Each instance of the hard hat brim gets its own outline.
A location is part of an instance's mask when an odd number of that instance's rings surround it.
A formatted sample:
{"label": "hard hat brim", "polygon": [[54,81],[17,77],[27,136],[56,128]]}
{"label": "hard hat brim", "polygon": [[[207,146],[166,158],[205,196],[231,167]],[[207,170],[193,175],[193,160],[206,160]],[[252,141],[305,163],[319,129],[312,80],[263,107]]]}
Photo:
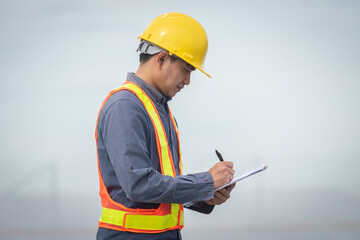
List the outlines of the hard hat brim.
{"label": "hard hat brim", "polygon": [[201,69],[200,68],[196,68],[199,70],[203,73],[210,78],[211,78],[213,77]]}

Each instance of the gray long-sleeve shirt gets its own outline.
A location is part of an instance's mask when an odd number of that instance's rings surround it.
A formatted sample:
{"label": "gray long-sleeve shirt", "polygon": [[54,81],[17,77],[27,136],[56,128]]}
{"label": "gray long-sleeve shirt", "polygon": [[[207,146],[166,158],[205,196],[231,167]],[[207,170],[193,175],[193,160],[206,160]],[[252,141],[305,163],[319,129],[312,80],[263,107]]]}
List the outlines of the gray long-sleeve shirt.
{"label": "gray long-sleeve shirt", "polygon": [[[133,73],[128,73],[127,80],[135,83],[149,96],[154,103],[158,111],[166,133],[176,172],[177,177],[166,176],[161,174],[160,166],[153,125],[141,101],[132,93],[126,90],[114,93],[104,105],[100,113],[97,128],[98,133],[97,148],[102,177],[111,198],[129,208],[153,209],[158,207],[160,203],[173,203],[200,202],[211,199],[214,193],[212,176],[208,171],[199,173],[184,175],[179,175],[179,165],[178,140],[170,118],[167,101],[172,100],[162,95]],[[213,207],[203,203],[190,208],[207,214],[212,211]],[[114,230],[98,229],[98,239],[107,239],[110,233],[113,238]],[[168,240],[179,234],[175,230],[162,233]],[[130,233],[118,232],[123,236]],[[160,237],[151,234],[156,240]]]}

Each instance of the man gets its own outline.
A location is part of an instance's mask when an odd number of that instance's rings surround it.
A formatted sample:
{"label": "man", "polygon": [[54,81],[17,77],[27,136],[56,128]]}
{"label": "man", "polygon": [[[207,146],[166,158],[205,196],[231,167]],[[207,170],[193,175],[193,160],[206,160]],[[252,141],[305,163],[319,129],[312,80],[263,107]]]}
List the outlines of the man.
{"label": "man", "polygon": [[183,203],[194,202],[190,209],[204,213],[210,213],[216,205],[222,204],[230,197],[230,193],[234,185],[215,192],[214,189],[226,184],[232,180],[234,172],[232,162],[218,162],[208,171],[183,176],[179,136],[176,122],[168,106],[168,102],[189,83],[192,70],[198,69],[210,77],[203,69],[203,65],[207,50],[207,38],[206,33],[200,24],[192,18],[184,14],[176,13],[168,13],[160,16],[152,21],[141,37],[141,41],[138,49],[141,53],[139,67],[135,74],[129,72],[126,82],[119,88],[112,91],[104,101],[99,112],[96,133],[102,212],[96,239],[181,239],[180,231],[184,225]]}

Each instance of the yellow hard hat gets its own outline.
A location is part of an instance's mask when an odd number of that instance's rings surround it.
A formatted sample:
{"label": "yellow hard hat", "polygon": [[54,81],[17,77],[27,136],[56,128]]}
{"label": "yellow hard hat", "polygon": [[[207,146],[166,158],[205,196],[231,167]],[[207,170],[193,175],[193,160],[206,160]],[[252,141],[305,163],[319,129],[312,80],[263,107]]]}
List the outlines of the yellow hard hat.
{"label": "yellow hard hat", "polygon": [[204,63],[208,47],[208,40],[206,32],[199,22],[187,15],[180,13],[166,13],[154,19],[139,38],[154,44],[168,51],[170,55],[174,54],[189,64],[198,69],[209,77],[212,77],[204,71]]}

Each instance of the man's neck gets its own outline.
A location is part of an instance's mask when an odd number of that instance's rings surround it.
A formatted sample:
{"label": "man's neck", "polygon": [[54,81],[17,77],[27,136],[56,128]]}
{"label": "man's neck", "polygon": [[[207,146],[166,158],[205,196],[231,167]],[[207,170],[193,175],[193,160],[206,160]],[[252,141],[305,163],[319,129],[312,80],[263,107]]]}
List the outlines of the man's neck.
{"label": "man's neck", "polygon": [[146,64],[142,65],[141,63],[135,74],[137,76],[147,83],[148,84],[154,89],[160,93],[162,93],[161,92],[155,81],[156,76],[154,75],[154,71],[152,67]]}

